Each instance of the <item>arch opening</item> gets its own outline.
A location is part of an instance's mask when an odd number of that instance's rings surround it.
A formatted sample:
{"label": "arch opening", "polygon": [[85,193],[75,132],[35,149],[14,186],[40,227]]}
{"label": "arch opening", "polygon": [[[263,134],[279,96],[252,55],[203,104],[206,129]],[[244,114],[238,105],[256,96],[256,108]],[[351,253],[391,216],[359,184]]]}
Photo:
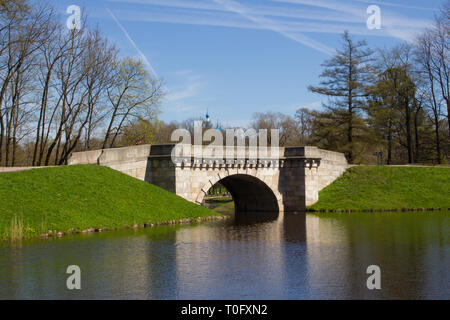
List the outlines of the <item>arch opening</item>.
{"label": "arch opening", "polygon": [[202,206],[204,206],[208,208],[216,211],[223,214],[230,214],[234,212],[234,202],[231,193],[219,182],[217,182],[208,190],[202,202]]}
{"label": "arch opening", "polygon": [[[279,213],[279,208],[277,198],[273,192],[264,182],[257,178],[249,175],[241,174],[236,174],[225,177],[217,182],[212,188],[217,188],[218,185],[224,187],[231,196],[234,202],[234,211],[236,215],[240,213],[251,213],[262,212]],[[222,194],[224,193],[222,188],[221,190]]]}

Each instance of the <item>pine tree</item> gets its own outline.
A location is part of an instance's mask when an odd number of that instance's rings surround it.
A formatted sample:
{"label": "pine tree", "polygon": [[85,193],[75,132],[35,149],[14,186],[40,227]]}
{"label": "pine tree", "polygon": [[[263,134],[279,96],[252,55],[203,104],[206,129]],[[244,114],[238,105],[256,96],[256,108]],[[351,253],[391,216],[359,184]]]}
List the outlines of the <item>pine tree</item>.
{"label": "pine tree", "polygon": [[373,51],[369,49],[364,41],[359,41],[355,43],[347,31],[343,33],[342,41],[342,49],[337,51],[336,55],[322,64],[325,69],[320,76],[323,80],[320,82],[320,86],[309,86],[308,89],[313,92],[329,97],[329,103],[324,106],[328,109],[328,114],[334,118],[329,122],[329,126],[334,126],[328,132],[345,133],[345,145],[338,145],[339,151],[344,151],[350,164],[354,162],[355,147],[355,139],[358,139],[362,130],[358,130],[363,122],[357,121],[364,106],[364,98],[366,95],[366,87],[370,82],[373,74],[371,64]]}

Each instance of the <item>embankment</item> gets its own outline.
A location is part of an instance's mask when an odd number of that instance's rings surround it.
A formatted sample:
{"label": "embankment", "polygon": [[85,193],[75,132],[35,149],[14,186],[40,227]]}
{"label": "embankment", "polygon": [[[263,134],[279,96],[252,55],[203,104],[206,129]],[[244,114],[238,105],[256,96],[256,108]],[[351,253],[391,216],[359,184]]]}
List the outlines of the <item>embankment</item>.
{"label": "embankment", "polygon": [[358,211],[387,210],[412,210],[435,209],[450,209],[450,168],[401,166],[357,166],[347,170],[341,177],[319,192],[319,201],[307,209],[311,211],[347,211],[354,210]]}
{"label": "embankment", "polygon": [[211,217],[221,217],[218,213],[190,202],[158,187],[131,177],[122,173],[109,168],[95,165],[74,165],[61,167],[46,168],[0,174],[0,237],[4,239],[13,239],[30,238],[48,235],[58,235],[90,231],[98,231],[128,227],[148,226],[166,223],[177,223],[202,220]]}

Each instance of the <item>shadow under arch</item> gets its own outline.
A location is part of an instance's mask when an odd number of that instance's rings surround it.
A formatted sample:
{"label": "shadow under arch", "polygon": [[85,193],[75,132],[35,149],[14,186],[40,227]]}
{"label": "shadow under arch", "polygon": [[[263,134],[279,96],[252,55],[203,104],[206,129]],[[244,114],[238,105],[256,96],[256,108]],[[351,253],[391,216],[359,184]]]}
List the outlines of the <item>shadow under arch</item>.
{"label": "shadow under arch", "polygon": [[220,183],[230,192],[235,204],[235,213],[252,212],[274,212],[278,213],[279,211],[278,201],[274,193],[269,186],[261,180],[254,176],[243,174],[233,174],[235,175],[230,175],[223,178],[218,181]]}

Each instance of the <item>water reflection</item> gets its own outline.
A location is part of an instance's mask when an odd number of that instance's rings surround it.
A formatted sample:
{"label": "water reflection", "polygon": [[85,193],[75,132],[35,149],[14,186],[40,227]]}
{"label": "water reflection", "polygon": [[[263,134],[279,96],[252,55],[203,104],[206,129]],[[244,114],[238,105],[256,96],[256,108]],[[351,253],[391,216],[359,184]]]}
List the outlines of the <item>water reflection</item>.
{"label": "water reflection", "polygon": [[[234,220],[183,226],[165,226],[149,229],[131,230],[67,237],[55,240],[41,240],[25,243],[20,247],[4,246],[0,248],[0,299],[7,299],[106,299],[305,299],[404,298],[408,299],[431,298],[450,298],[448,267],[450,263],[450,229],[448,212],[427,212],[423,213],[335,214],[245,214]],[[66,289],[66,267],[72,264],[79,265],[82,271],[82,291],[70,291]],[[366,288],[366,267],[372,264],[380,266],[382,274],[382,289],[371,291]]]}
{"label": "water reflection", "polygon": [[239,294],[242,298],[263,297],[277,297],[283,293],[284,262],[283,249],[283,225],[282,220],[273,219],[279,214],[246,213],[239,215],[238,219],[217,225],[204,225],[193,228],[185,228],[178,231],[176,237],[177,243],[176,247],[177,281],[177,298],[188,299],[201,299],[207,297],[211,299],[222,299]]}
{"label": "water reflection", "polygon": [[[449,275],[444,272],[450,264],[450,233],[449,216],[448,212],[444,213],[426,212],[428,213],[383,213],[369,214],[365,213],[312,215],[307,218],[308,266],[310,273],[309,286],[321,296],[325,295],[343,298],[386,298],[409,299],[449,297]],[[367,267],[373,264],[379,265],[382,273],[382,290],[367,290],[365,283],[368,276],[365,272]]]}

